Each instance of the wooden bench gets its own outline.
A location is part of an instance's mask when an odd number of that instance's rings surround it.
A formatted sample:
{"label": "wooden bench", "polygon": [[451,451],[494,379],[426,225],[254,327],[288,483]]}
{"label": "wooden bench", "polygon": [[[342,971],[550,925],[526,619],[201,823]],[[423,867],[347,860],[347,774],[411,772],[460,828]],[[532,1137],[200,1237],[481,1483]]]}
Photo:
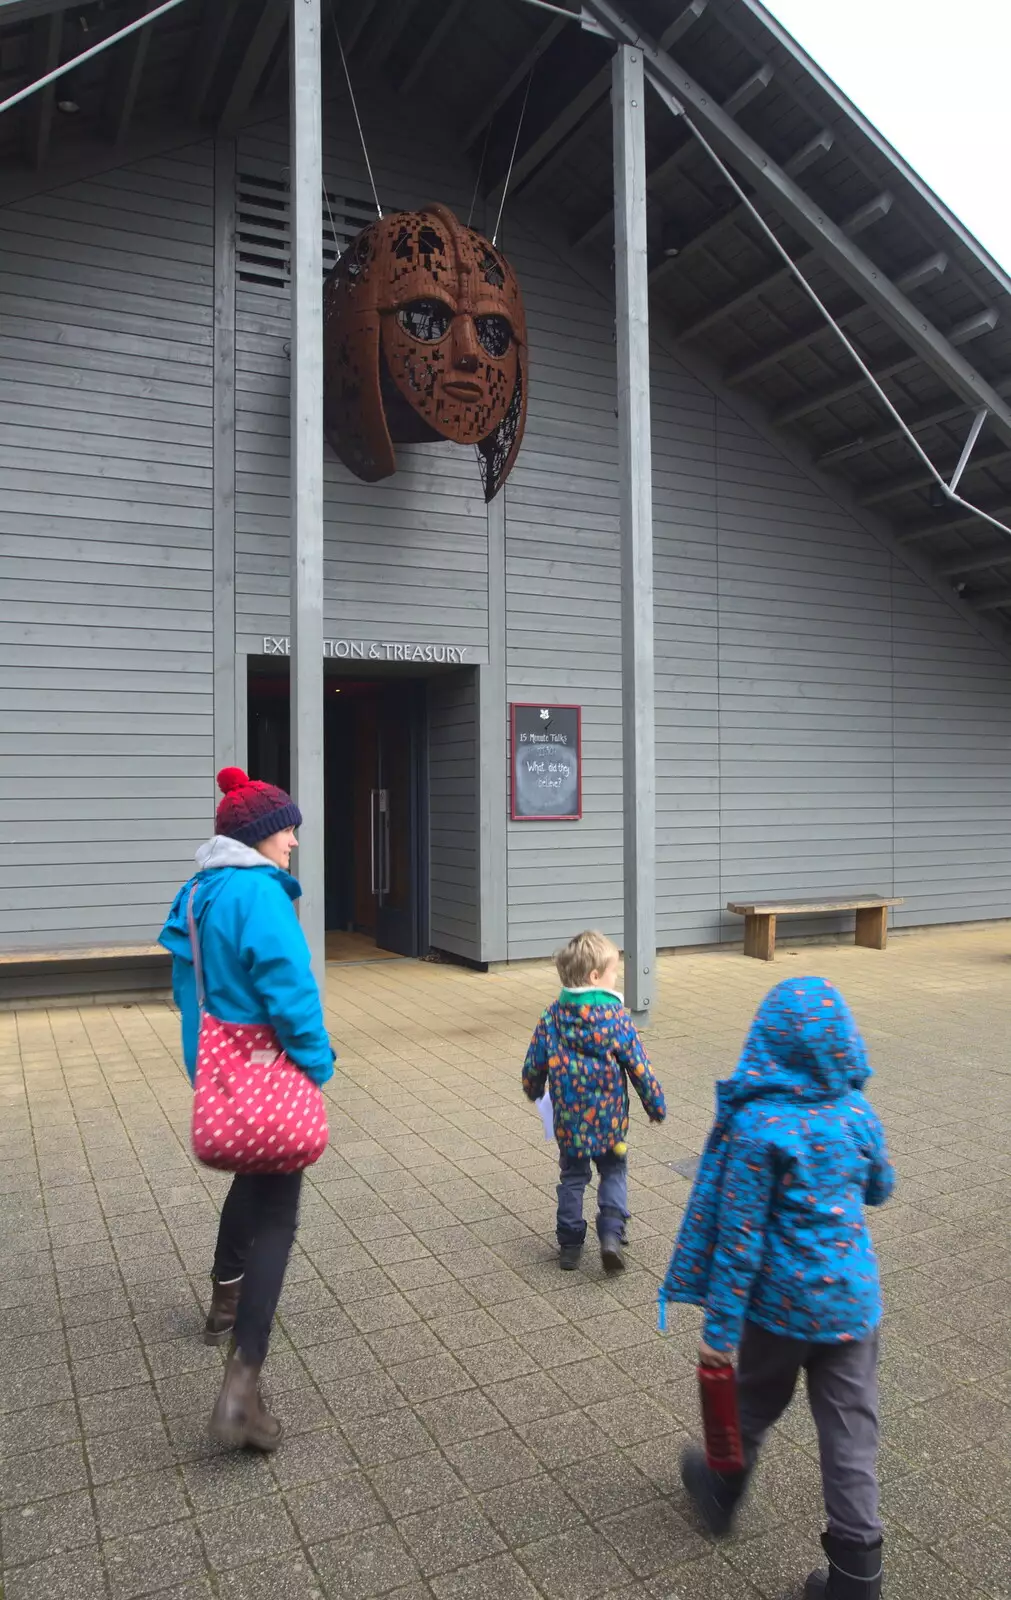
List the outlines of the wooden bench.
{"label": "wooden bench", "polygon": [[42,1002],[49,999],[98,1001],[103,994],[126,995],[135,992],[148,995],[165,993],[171,990],[171,961],[167,951],[158,945],[142,944],[27,950],[0,952],[0,1010],[6,1011],[21,1003]]}
{"label": "wooden bench", "polygon": [[805,901],[728,902],[727,911],[745,917],[744,955],[771,962],[775,954],[777,916],[834,915],[844,911],[856,912],[855,943],[861,947],[878,950],[885,950],[887,942],[888,908],[903,904],[903,899],[869,895]]}

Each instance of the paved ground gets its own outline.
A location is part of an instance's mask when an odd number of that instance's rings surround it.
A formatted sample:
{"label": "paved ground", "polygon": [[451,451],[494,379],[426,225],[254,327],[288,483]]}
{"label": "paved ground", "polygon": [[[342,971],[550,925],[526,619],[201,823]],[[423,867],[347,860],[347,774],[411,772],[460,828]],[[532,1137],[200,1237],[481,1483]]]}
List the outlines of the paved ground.
{"label": "paved ground", "polygon": [[290,1437],[272,1460],[217,1455],[203,1432],[222,1360],[197,1338],[221,1181],[193,1167],[187,1151],[188,1090],[178,1065],[176,1021],[167,1009],[126,1007],[0,1016],[0,1330],[0,1475],[4,1600],[127,1600],[143,1595],[236,1600],[363,1600],[390,1593],[402,1600],[734,1599],[790,1596],[818,1553],[819,1491],[811,1425],[798,1404],[771,1446],[738,1538],[717,1550],[695,1530],[675,1476],[679,1447],[697,1424],[692,1362],[697,1318],[685,1312],[666,1341],[654,1333],[654,1298],[688,1186],[672,1166],[698,1151],[709,1119],[713,1079],[730,1069],[754,1005],[773,978],[812,969],[840,981],[864,1025],[878,1076],[874,1089],[902,1178],[901,1194],[875,1223],[886,1280],[883,1479],[889,1531],[887,1594],[894,1600],[1007,1600],[1011,1584],[1011,926],[899,938],[885,956],[844,947],[782,953],[775,970],[727,953],[664,959],[658,1020],[648,1039],[672,1112],[663,1131],[634,1120],[632,1270],[608,1283],[589,1252],[580,1275],[560,1277],[552,1255],[554,1162],[517,1082],[529,1029],[554,986],[546,964],[485,977],[434,965],[388,964],[330,970],[328,1014],[343,1065],[332,1085],[332,1148],[314,1173],[269,1369],[271,1391]]}

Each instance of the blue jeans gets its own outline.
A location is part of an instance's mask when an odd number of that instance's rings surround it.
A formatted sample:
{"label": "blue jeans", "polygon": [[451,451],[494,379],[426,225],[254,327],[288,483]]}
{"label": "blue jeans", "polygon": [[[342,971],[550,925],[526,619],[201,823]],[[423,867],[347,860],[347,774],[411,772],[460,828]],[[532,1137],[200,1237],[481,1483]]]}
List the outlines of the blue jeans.
{"label": "blue jeans", "polygon": [[[558,1185],[557,1237],[561,1246],[582,1246],[586,1232],[586,1223],[583,1216],[583,1195],[591,1176],[591,1157],[577,1156],[560,1151],[560,1181]],[[597,1230],[599,1238],[620,1235],[630,1214],[627,1208],[627,1158],[610,1152],[594,1159],[598,1174],[598,1203]]]}

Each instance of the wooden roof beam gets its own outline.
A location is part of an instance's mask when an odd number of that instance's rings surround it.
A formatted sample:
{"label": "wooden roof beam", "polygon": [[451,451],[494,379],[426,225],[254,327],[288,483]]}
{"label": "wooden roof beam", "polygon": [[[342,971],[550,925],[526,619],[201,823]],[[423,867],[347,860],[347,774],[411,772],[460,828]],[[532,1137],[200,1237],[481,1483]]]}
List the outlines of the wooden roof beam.
{"label": "wooden roof beam", "polygon": [[[903,430],[893,424],[853,438],[822,453],[817,460],[818,466],[830,466],[842,461],[853,459],[903,438]],[[906,425],[914,434],[966,416],[966,406],[959,401],[943,407],[935,406],[906,419]],[[1011,380],[1004,380],[996,385],[998,392],[1011,397]]]}
{"label": "wooden roof beam", "polygon": [[[704,249],[708,248],[730,227],[747,220],[750,214],[742,203],[736,202],[704,225],[702,229],[651,269],[649,276],[652,287],[673,272],[678,266]],[[784,171],[795,177],[805,171],[834,147],[834,135],[830,129],[823,129],[796,152],[784,165]]]}
{"label": "wooden roof beam", "polygon": [[104,119],[108,137],[119,148],[124,144],[133,117],[153,29],[153,24],[142,29],[132,36],[111,65],[106,109]]}
{"label": "wooden roof beam", "polygon": [[241,0],[205,0],[194,56],[187,55],[182,66],[180,93],[186,106],[189,119],[195,123],[199,122],[203,114],[213,81],[220,66]]}
{"label": "wooden roof beam", "polygon": [[350,56],[357,46],[361,39],[376,7],[377,0],[357,0],[358,9],[354,20],[346,36],[342,38],[346,57]]}
{"label": "wooden roof beam", "polygon": [[567,24],[564,20],[559,19],[550,24],[529,49],[498,91],[487,102],[477,117],[464,132],[461,143],[465,152],[472,148],[480,135],[525,80],[534,67]]}
{"label": "wooden roof beam", "polygon": [[464,13],[470,4],[470,0],[447,0],[442,16],[432,29],[426,41],[402,76],[398,85],[398,91],[405,94],[411,92],[441,48],[444,41],[459,24]]}
{"label": "wooden roof beam", "polygon": [[[611,86],[611,67],[609,61],[560,109],[552,121],[526,150],[520,153],[513,165],[510,181],[512,192],[516,193],[571,136],[605,99],[609,99]],[[660,38],[663,47],[680,39],[705,12],[709,0],[690,0],[689,4],[668,27]],[[489,203],[497,203],[503,192],[505,178],[504,174],[486,197]]]}
{"label": "wooden roof beam", "polygon": [[649,80],[690,116],[717,153],[766,200],[881,317],[939,377],[975,411],[985,407],[990,412],[992,428],[1011,445],[1011,408],[992,386],[887,276],[829,219],[822,208],[772,159],[766,150],[726,114],[665,49],[644,38],[638,25],[610,0],[583,0],[586,11],[618,41],[642,49]]}
{"label": "wooden roof beam", "polygon": [[[817,411],[850,397],[867,386],[866,381],[862,374],[856,373],[853,378],[808,394],[774,412],[772,420],[778,425],[790,425]],[[993,309],[969,317],[949,330],[947,336],[949,343],[958,347],[992,330],[999,319],[999,314]],[[874,369],[878,382],[883,382],[919,366],[921,358],[904,352],[888,359],[883,365]]]}
{"label": "wooden roof beam", "polygon": [[944,563],[937,569],[939,576],[949,579],[965,576],[990,568],[1011,565],[1011,541],[1006,540],[999,545],[977,552],[967,552],[963,558]]}
{"label": "wooden roof beam", "polygon": [[[957,515],[908,525],[898,531],[896,538],[900,544],[914,544],[920,540],[952,532],[959,533],[976,524],[979,519],[975,514],[964,511]],[[1006,498],[998,502],[989,504],[981,504],[980,509],[988,515],[1001,519],[1011,514],[1011,500]]]}
{"label": "wooden roof beam", "polygon": [[983,613],[987,613],[1007,609],[1011,604],[1011,588],[1006,588],[1001,590],[981,595],[977,598],[973,597],[969,602],[975,609]]}
{"label": "wooden roof beam", "polygon": [[[731,116],[737,116],[762,93],[772,80],[774,69],[768,64],[763,64],[723,102],[724,110]],[[696,143],[690,134],[686,134],[685,141],[647,173],[647,190],[650,191],[663,186],[674,174]],[[573,242],[575,248],[582,248],[589,244],[612,224],[612,211],[608,210],[597,217]]]}
{"label": "wooden roof beam", "polygon": [[390,17],[383,20],[383,25],[376,33],[362,57],[361,64],[364,71],[378,72],[403,34],[421,0],[396,0]]}
{"label": "wooden roof beam", "polygon": [[[932,475],[922,469],[902,477],[894,477],[885,482],[867,488],[857,496],[858,504],[864,507],[875,506],[901,494],[928,487],[936,482]],[[1011,456],[1003,443],[984,452],[972,456],[965,468],[965,472],[977,472],[999,464],[1011,464]],[[950,477],[955,468],[953,464],[949,471],[938,469],[943,477]]]}
{"label": "wooden roof beam", "polygon": [[[787,341],[758,355],[748,362],[734,368],[725,375],[727,382],[733,386],[746,382],[768,368],[806,348],[823,335],[831,334],[833,330],[825,318],[818,314],[806,329]],[[865,299],[853,298],[843,307],[835,311],[830,307],[835,323],[843,329],[868,307]],[[993,310],[979,313],[973,320],[980,322],[980,331],[990,331],[999,319],[999,314]],[[1003,407],[1003,403],[995,390],[991,390],[997,405]],[[902,289],[907,281],[904,276],[897,281],[896,287]]]}
{"label": "wooden roof beam", "polygon": [[257,90],[275,48],[287,23],[288,6],[285,0],[264,0],[260,15],[239,65],[218,124],[221,133],[233,133],[251,106]]}
{"label": "wooden roof beam", "polygon": [[[32,169],[38,171],[45,165],[51,139],[56,100],[57,83],[53,81],[28,101],[25,108],[24,148],[27,162]],[[38,18],[33,27],[30,51],[33,77],[40,77],[54,70],[60,64],[64,21],[63,12],[58,11]]]}
{"label": "wooden roof beam", "polygon": [[[766,273],[761,277],[744,286],[691,322],[678,329],[677,338],[683,341],[699,337],[770,290],[793,281],[793,275],[785,265]],[[851,238],[888,214],[894,202],[891,193],[884,192],[868,205],[862,207],[840,225]],[[796,258],[796,266],[802,267],[817,260],[817,251],[808,251]]]}

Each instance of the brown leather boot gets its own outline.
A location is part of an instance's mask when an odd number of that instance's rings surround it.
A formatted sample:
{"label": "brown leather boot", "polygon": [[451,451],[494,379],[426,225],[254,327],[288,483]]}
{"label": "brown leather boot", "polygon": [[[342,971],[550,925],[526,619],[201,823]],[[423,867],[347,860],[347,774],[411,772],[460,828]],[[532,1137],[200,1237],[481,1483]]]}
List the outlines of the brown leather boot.
{"label": "brown leather boot", "polygon": [[259,1390],[260,1364],[246,1361],[233,1345],[229,1355],[222,1386],[212,1414],[209,1431],[218,1442],[230,1448],[250,1447],[267,1452],[277,1449],[282,1435],[281,1423],[264,1407]]}
{"label": "brown leather boot", "polygon": [[234,1330],[242,1283],[240,1278],[225,1284],[213,1283],[211,1304],[204,1328],[203,1340],[206,1345],[215,1346],[223,1344],[229,1339]]}

